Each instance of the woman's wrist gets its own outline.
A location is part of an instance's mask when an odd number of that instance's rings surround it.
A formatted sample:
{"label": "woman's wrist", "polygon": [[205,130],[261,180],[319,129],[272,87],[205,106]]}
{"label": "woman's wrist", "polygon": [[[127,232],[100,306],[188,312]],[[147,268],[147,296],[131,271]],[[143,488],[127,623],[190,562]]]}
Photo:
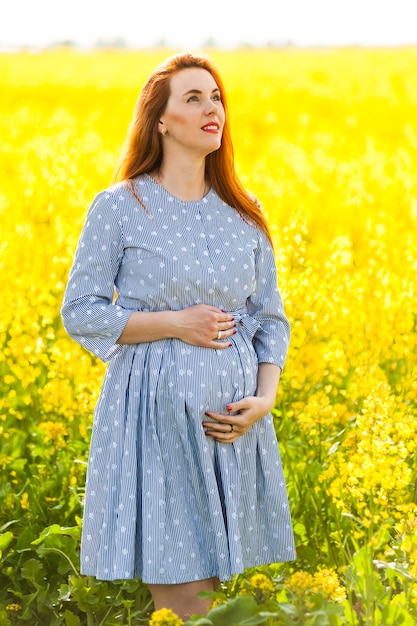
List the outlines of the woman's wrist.
{"label": "woman's wrist", "polygon": [[265,414],[269,413],[275,405],[276,397],[275,395],[273,396],[269,394],[265,396],[256,394],[255,396],[262,404],[263,409]]}
{"label": "woman's wrist", "polygon": [[165,339],[176,338],[176,328],[175,317],[176,311],[169,311],[147,312],[137,311],[131,315],[124,329],[119,338],[117,343],[122,344],[130,344],[151,342]]}

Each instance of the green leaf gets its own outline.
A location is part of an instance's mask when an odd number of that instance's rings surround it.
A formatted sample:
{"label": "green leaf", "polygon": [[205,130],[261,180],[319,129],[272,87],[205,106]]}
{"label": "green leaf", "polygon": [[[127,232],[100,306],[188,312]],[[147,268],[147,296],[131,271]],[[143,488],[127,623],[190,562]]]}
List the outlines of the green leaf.
{"label": "green leaf", "polygon": [[71,593],[70,586],[67,584],[61,584],[58,591],[58,601],[63,601],[68,602],[71,598]]}
{"label": "green leaf", "polygon": [[13,538],[13,534],[11,531],[7,531],[7,532],[0,535],[0,550],[2,550],[6,549],[12,540]]}
{"label": "green leaf", "polygon": [[42,564],[38,560],[34,559],[30,559],[26,561],[21,569],[21,576],[24,578],[33,582],[42,582],[44,579],[44,572]]}
{"label": "green leaf", "polygon": [[7,616],[7,615],[6,611],[2,608],[0,608],[0,626],[11,626],[11,623]]}
{"label": "green leaf", "polygon": [[[212,622],[214,626],[240,626],[248,623],[247,619],[251,618],[260,613],[260,607],[251,596],[239,596],[229,601],[225,604],[220,605],[210,610],[207,616]],[[264,621],[252,622],[258,624],[265,623],[265,619]]]}
{"label": "green leaf", "polygon": [[306,541],[307,539],[307,535],[305,525],[300,522],[296,522],[293,529],[295,535],[299,536],[302,541]]}
{"label": "green leaf", "polygon": [[31,545],[33,541],[36,537],[36,535],[29,527],[25,527],[19,534],[16,544],[15,548],[17,552],[21,552],[26,550],[31,549]]}
{"label": "green leaf", "polygon": [[376,565],[378,569],[384,569],[391,570],[405,577],[406,579],[414,581],[416,580],[415,576],[411,575],[407,569],[399,563],[393,562],[386,562],[379,560],[374,560],[374,564]]}
{"label": "green leaf", "polygon": [[[248,618],[243,621],[239,622],[239,626],[258,626],[262,624],[267,624],[270,618],[276,619],[278,614],[276,613],[263,612],[259,612],[258,614]],[[278,622],[274,621],[276,622],[271,622],[277,624]]]}
{"label": "green leaf", "polygon": [[36,540],[32,541],[32,545],[38,545],[44,541],[48,537],[52,535],[64,535],[72,537],[78,539],[80,538],[80,527],[77,526],[73,527],[62,527],[57,524],[52,525],[44,529]]}
{"label": "green leaf", "polygon": [[21,617],[24,619],[28,620],[32,617],[33,619],[32,609],[31,605],[35,602],[39,594],[39,591],[34,591],[36,592],[30,594],[22,595],[20,604],[22,605],[24,609],[23,613]]}
{"label": "green leaf", "polygon": [[382,612],[381,619],[381,623],[384,626],[415,626],[416,622],[415,618],[403,607],[391,604],[384,608]]}
{"label": "green leaf", "polygon": [[81,622],[78,616],[68,610],[65,610],[63,614],[66,626],[82,626]]}
{"label": "green leaf", "polygon": [[10,520],[2,526],[0,528],[0,533],[1,533],[7,529],[10,526],[19,522],[19,520]]}
{"label": "green leaf", "polygon": [[70,576],[69,579],[71,590],[72,599],[75,601],[79,609],[85,613],[92,612],[97,613],[107,608],[108,585],[104,582],[94,580],[90,577],[83,577]]}
{"label": "green leaf", "polygon": [[305,525],[300,522],[296,522],[298,523],[295,523],[293,529],[296,534],[301,535],[305,535],[306,531]]}
{"label": "green leaf", "polygon": [[343,611],[343,615],[345,619],[345,623],[349,624],[349,626],[359,626],[359,622],[358,615],[355,609],[346,598],[342,603]]}
{"label": "green leaf", "polygon": [[59,574],[64,575],[71,571],[78,575],[79,558],[78,549],[78,541],[71,537],[62,535],[55,535],[53,534],[45,537],[44,541],[36,549],[36,554],[42,558],[46,558],[54,562],[54,569],[57,569]]}
{"label": "green leaf", "polygon": [[132,594],[136,592],[140,587],[147,589],[142,582],[138,579],[125,579],[127,580],[123,580],[123,582],[121,586],[123,590],[127,592],[128,594]]}

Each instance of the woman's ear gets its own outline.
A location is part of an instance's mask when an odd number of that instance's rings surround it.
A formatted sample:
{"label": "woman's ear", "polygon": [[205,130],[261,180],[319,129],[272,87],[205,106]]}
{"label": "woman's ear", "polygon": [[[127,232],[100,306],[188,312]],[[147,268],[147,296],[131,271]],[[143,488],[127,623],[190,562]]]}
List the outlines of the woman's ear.
{"label": "woman's ear", "polygon": [[159,120],[158,127],[159,132],[164,136],[166,135],[168,131],[167,130],[165,126],[164,127],[164,122],[161,120]]}

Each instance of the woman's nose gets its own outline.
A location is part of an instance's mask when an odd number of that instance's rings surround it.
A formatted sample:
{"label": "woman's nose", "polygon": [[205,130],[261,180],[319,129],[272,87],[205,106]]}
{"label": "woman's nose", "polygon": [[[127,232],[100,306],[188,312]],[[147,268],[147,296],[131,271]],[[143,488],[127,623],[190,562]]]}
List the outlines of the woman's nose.
{"label": "woman's nose", "polygon": [[213,114],[217,113],[218,109],[216,102],[214,102],[211,98],[209,99],[208,100],[206,106],[206,113],[209,114]]}

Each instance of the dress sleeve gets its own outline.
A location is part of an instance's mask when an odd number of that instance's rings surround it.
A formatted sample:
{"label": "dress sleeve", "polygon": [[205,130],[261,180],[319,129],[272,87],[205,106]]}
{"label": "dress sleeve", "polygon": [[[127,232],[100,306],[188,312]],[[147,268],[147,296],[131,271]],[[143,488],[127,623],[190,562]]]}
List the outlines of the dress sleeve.
{"label": "dress sleeve", "polygon": [[253,339],[255,349],[259,362],[265,362],[275,364],[282,369],[285,362],[289,345],[290,331],[290,326],[284,311],[282,299],[278,287],[275,257],[273,249],[266,235],[260,232],[258,248],[255,252],[255,269],[256,285],[255,290],[247,301],[248,313],[256,319],[260,325]]}
{"label": "dress sleeve", "polygon": [[61,313],[65,329],[71,337],[103,361],[109,361],[122,347],[116,343],[133,311],[124,309],[114,304],[115,282],[120,266],[124,248],[122,223],[114,194],[105,190],[97,195],[90,208],[78,244],[64,295]]}

